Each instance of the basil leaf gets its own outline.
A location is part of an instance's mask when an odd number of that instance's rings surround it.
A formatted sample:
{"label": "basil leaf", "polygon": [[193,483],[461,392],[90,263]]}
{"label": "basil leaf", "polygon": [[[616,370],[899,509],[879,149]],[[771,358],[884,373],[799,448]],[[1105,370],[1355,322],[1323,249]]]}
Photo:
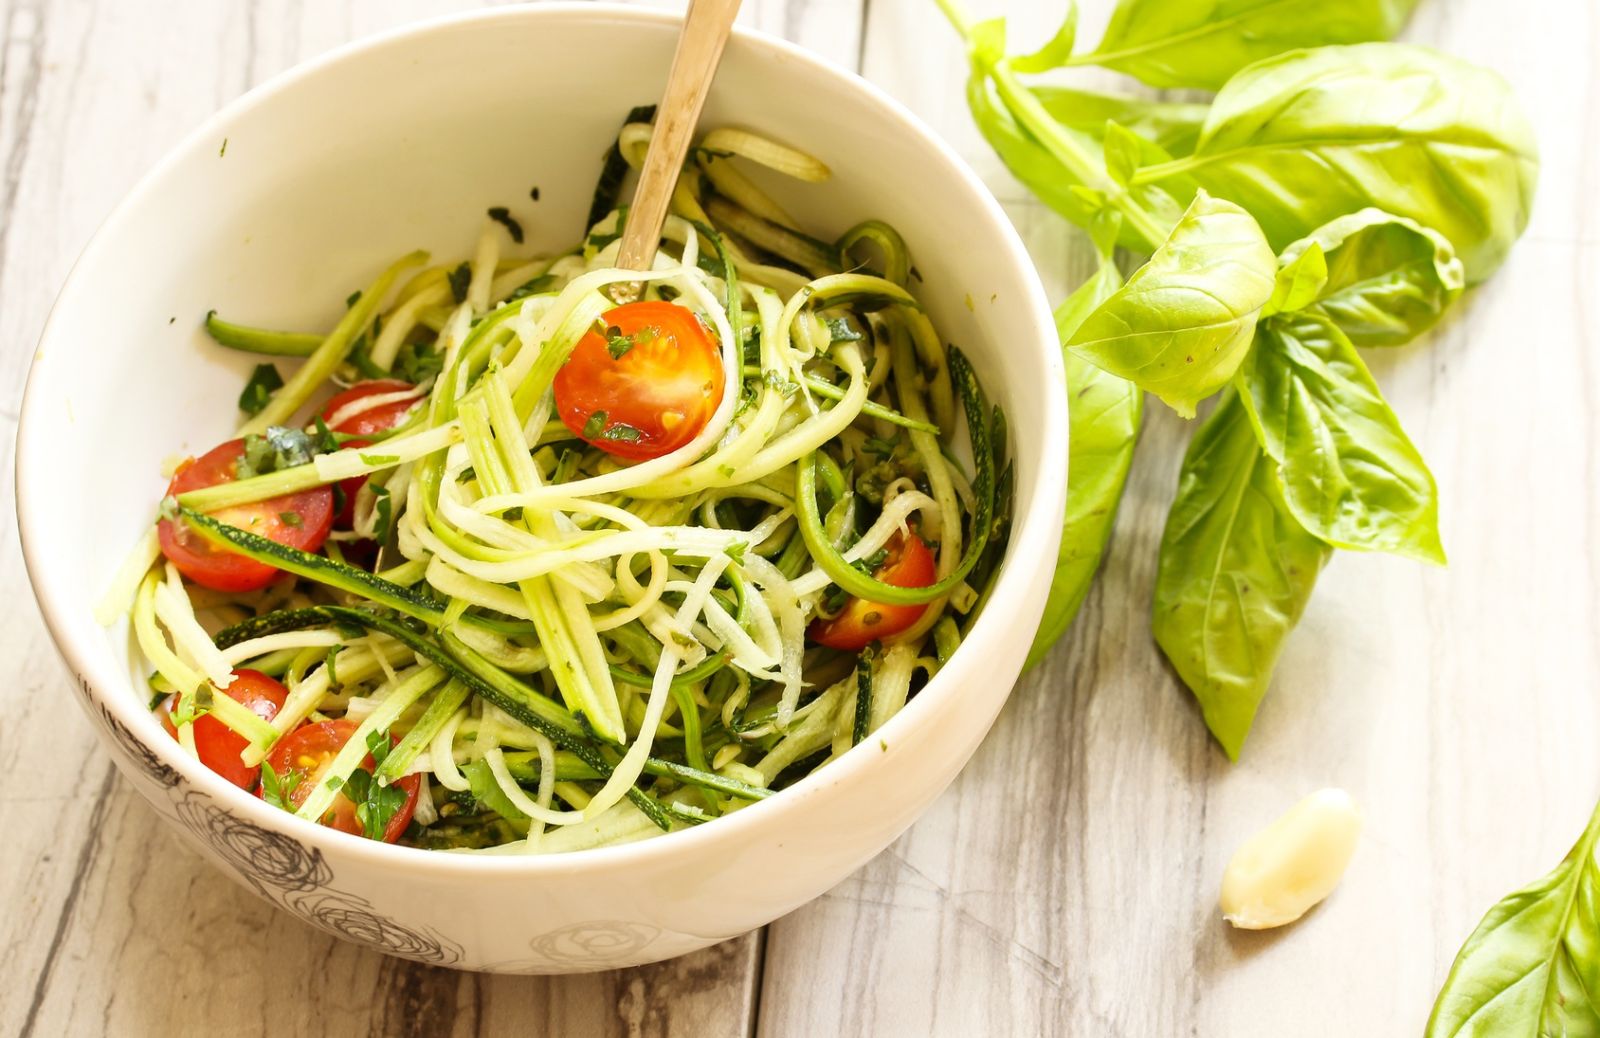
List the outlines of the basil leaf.
{"label": "basil leaf", "polygon": [[1462,260],[1469,283],[1482,280],[1498,267],[1527,223],[1539,166],[1532,131],[1503,79],[1490,71],[1426,48],[1386,42],[1295,51],[1254,65],[1234,76],[1219,92],[1192,155],[1161,166],[1141,167],[1135,183],[1177,175],[1193,177],[1204,189],[1233,200],[1253,214],[1275,247],[1281,248],[1344,215],[1372,206],[1435,229],[1454,245]]}
{"label": "basil leaf", "polygon": [[1163,532],[1151,628],[1158,644],[1198,700],[1207,725],[1229,757],[1236,760],[1270,680],[1285,638],[1297,623],[1331,549],[1300,526],[1283,501],[1270,460],[1263,454],[1239,396],[1230,390],[1198,430],[1185,455],[1177,494]]}
{"label": "basil leaf", "polygon": [[[1062,539],[1041,624],[1033,640],[1025,666],[1034,666],[1069,628],[1092,583],[1109,540],[1128,472],[1142,416],[1143,393],[1129,382],[1064,351],[1069,409],[1067,496]],[[1088,314],[1116,291],[1122,279],[1107,257],[1095,275],[1076,290],[1056,311],[1057,332],[1064,342]]]}
{"label": "basil leaf", "polygon": [[1398,32],[1418,0],[1324,0],[1315,4],[1296,0],[1215,0],[1203,4],[1189,0],[1122,0],[1114,11],[1104,35],[1094,51],[1074,59],[1073,64],[1093,63],[1127,73],[1152,86],[1218,89],[1233,73],[1259,60],[1297,48],[1390,39]]}
{"label": "basil leaf", "polygon": [[1430,1015],[1424,1038],[1497,1038],[1507,1035],[1593,1035],[1600,1031],[1600,869],[1594,856],[1600,832],[1599,807],[1580,838],[1560,864],[1547,875],[1493,905],[1458,953]]}
{"label": "basil leaf", "polygon": [[1463,266],[1448,241],[1436,232],[1408,219],[1370,208],[1331,221],[1285,249],[1279,259],[1292,266],[1315,248],[1324,252],[1327,280],[1313,300],[1358,347],[1400,345],[1432,327],[1462,291],[1465,281]]}
{"label": "basil leaf", "polygon": [[1234,204],[1201,193],[1166,240],[1145,265],[1083,322],[1067,344],[1080,356],[1158,396],[1185,417],[1192,417],[1197,403],[1227,383],[1248,351],[1258,314],[1273,292],[1278,262],[1251,216]]}
{"label": "basil leaf", "polygon": [[1303,314],[1269,319],[1258,328],[1255,347],[1241,371],[1246,403],[1266,453],[1281,465],[1283,496],[1292,515],[1312,534],[1337,547],[1356,550],[1383,551],[1438,564],[1445,562],[1437,527],[1437,489],[1430,471],[1389,407],[1353,345],[1325,315]]}

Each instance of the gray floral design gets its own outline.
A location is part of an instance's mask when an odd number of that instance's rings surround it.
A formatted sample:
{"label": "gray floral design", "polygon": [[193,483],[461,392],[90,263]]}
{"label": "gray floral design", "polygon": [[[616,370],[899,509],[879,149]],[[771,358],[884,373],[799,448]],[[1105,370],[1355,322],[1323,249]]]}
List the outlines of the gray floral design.
{"label": "gray floral design", "polygon": [[[162,760],[153,748],[137,736],[112,714],[108,707],[102,702],[96,706],[96,715],[125,754],[139,769],[144,775],[165,788],[172,789],[179,785],[181,778],[177,771]],[[87,681],[79,674],[78,679],[80,687],[92,705],[93,700],[89,693]]]}
{"label": "gray floral design", "polygon": [[609,921],[577,924],[557,929],[535,937],[529,943],[529,948],[548,964],[574,968],[609,964],[622,957],[632,957],[648,948],[663,932],[660,928],[646,923],[623,921]]}
{"label": "gray floral design", "polygon": [[319,849],[307,847],[290,836],[255,824],[216,806],[208,795],[191,790],[175,802],[178,818],[188,829],[207,843],[222,859],[263,896],[276,901],[272,894],[313,890],[330,882],[334,875]]}
{"label": "gray floral design", "polygon": [[377,913],[366,899],[330,890],[292,895],[285,900],[284,906],[308,922],[343,939],[370,946],[392,955],[435,965],[452,965],[460,962],[465,954],[459,945],[431,930],[407,927]]}

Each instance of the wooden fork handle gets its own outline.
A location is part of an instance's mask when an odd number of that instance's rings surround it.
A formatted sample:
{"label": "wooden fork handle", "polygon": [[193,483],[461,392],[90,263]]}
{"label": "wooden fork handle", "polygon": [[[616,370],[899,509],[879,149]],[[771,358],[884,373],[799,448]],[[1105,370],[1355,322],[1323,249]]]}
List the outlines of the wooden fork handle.
{"label": "wooden fork handle", "polygon": [[648,270],[652,264],[677,180],[717,68],[742,0],[691,0],[676,50],[664,94],[656,114],[653,132],[619,247],[617,265],[623,269]]}

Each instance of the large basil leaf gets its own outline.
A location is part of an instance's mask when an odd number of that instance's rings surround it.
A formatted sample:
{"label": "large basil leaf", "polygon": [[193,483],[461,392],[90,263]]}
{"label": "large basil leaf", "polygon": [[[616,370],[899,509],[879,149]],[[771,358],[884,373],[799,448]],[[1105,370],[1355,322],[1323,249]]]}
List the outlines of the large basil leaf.
{"label": "large basil leaf", "polygon": [[1197,403],[1228,382],[1248,351],[1259,311],[1272,295],[1278,261],[1252,217],[1235,204],[1200,193],[1165,241],[1127,283],[1085,320],[1067,344],[1082,357],[1158,396],[1185,417],[1192,417]]}
{"label": "large basil leaf", "polygon": [[1296,48],[1389,39],[1396,34],[1418,0],[1218,0],[1121,0],[1096,51],[1074,58],[1072,64],[1094,63],[1130,74],[1152,86],[1218,89],[1236,71],[1256,61]]}
{"label": "large basil leaf", "polygon": [[1177,494],[1162,537],[1152,623],[1156,641],[1200,703],[1206,723],[1229,757],[1236,760],[1270,680],[1284,640],[1298,621],[1331,548],[1302,528],[1283,503],[1270,460],[1263,454],[1238,394],[1229,391],[1197,432],[1185,456]]}
{"label": "large basil leaf", "polygon": [[1505,1038],[1509,1036],[1592,1036],[1600,1034],[1600,871],[1594,854],[1600,831],[1599,808],[1579,840],[1555,870],[1492,907],[1457,955],[1429,1018],[1425,1038]]}
{"label": "large basil leaf", "polygon": [[1314,247],[1322,250],[1328,277],[1314,301],[1358,347],[1401,345],[1432,327],[1463,290],[1465,269],[1448,241],[1436,232],[1408,219],[1370,208],[1334,220],[1285,248],[1279,259],[1287,265],[1297,261]]}
{"label": "large basil leaf", "polygon": [[[1075,356],[1070,350],[1064,352],[1069,410],[1069,458],[1063,535],[1042,620],[1024,666],[1032,667],[1067,630],[1084,600],[1108,543],[1134,451],[1141,420],[1143,393],[1129,382]],[[1057,334],[1064,342],[1090,313],[1117,289],[1121,280],[1114,265],[1106,258],[1095,275],[1073,292],[1056,311]]]}
{"label": "large basil leaf", "polygon": [[1430,471],[1389,407],[1354,346],[1324,314],[1305,313],[1268,318],[1258,326],[1254,348],[1240,371],[1246,402],[1266,453],[1280,465],[1284,498],[1291,513],[1310,533],[1339,548],[1388,552],[1442,565],[1445,560],[1437,528],[1437,489]]}
{"label": "large basil leaf", "polygon": [[1371,43],[1297,51],[1262,61],[1239,72],[1219,91],[1192,156],[1138,171],[1139,183],[1187,174],[1207,190],[1238,203],[1253,214],[1275,247],[1281,248],[1344,215],[1372,206],[1436,229],[1456,247],[1469,281],[1480,281],[1498,267],[1527,223],[1539,167],[1532,132],[1505,82],[1495,73],[1432,50],[1400,44]]}

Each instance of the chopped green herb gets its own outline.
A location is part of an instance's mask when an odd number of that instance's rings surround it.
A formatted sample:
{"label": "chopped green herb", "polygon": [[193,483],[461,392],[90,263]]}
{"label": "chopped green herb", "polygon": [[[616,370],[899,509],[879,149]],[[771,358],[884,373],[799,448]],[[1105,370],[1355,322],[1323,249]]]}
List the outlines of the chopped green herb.
{"label": "chopped green herb", "polygon": [[376,518],[374,538],[378,544],[383,545],[388,543],[392,525],[392,498],[387,486],[369,482],[369,486],[374,494]]}
{"label": "chopped green herb", "polygon": [[619,328],[613,325],[606,327],[604,333],[608,351],[614,360],[619,359],[632,349],[635,344],[634,339],[623,334]]}
{"label": "chopped green herb", "polygon": [[588,441],[599,437],[605,429],[608,416],[605,410],[596,410],[590,414],[583,427],[581,436]]}
{"label": "chopped green herb", "polygon": [[844,317],[826,318],[826,325],[829,331],[832,342],[843,342],[860,341],[865,338],[864,334],[855,328],[850,320]]}
{"label": "chopped green herb", "polygon": [[224,136],[219,151],[219,157],[224,157],[225,155],[228,144],[228,138]]}
{"label": "chopped green herb", "polygon": [[541,194],[539,186],[534,186],[530,192],[530,198],[536,202],[540,201]]}
{"label": "chopped green herb", "polygon": [[354,291],[346,298],[345,303],[347,309],[352,308],[362,298],[362,291],[358,289]]}
{"label": "chopped green herb", "polygon": [[784,378],[776,371],[768,369],[762,372],[763,384],[786,398],[793,396],[799,389],[798,383]]}
{"label": "chopped green herb", "polygon": [[314,419],[314,426],[316,430],[315,448],[317,453],[331,453],[341,448],[338,439],[328,426],[321,415],[317,415]]}
{"label": "chopped green herb", "polygon": [[468,466],[460,472],[456,478],[458,484],[463,484],[471,482],[476,479],[476,474],[473,466]]}
{"label": "chopped green herb", "polygon": [[336,692],[341,686],[337,673],[336,659],[339,653],[346,647],[342,644],[330,646],[324,665],[328,675],[330,692]]}
{"label": "chopped green herb", "polygon": [[202,683],[191,696],[179,696],[177,707],[172,712],[172,719],[175,725],[192,724],[196,719],[209,713],[213,705],[213,691],[210,683]]}
{"label": "chopped green herb", "polygon": [[293,811],[292,794],[304,777],[301,772],[291,771],[281,778],[269,762],[263,762],[261,770],[262,798],[270,805],[286,811]]}
{"label": "chopped green herb", "polygon": [[278,517],[282,522],[291,527],[298,528],[302,527],[303,523],[302,517],[298,512],[290,511],[278,512]]}
{"label": "chopped green herb", "polygon": [[620,422],[609,424],[599,435],[599,439],[607,441],[632,443],[639,441],[643,435],[641,430],[631,425]]}
{"label": "chopped green herb", "polygon": [[747,541],[740,541],[727,545],[724,549],[724,553],[737,564],[743,565],[746,552],[749,546]]}
{"label": "chopped green herb", "polygon": [[466,300],[468,290],[472,277],[471,262],[464,261],[447,273],[447,280],[453,300],[458,305]]}
{"label": "chopped green herb", "polygon": [[497,206],[488,208],[487,213],[489,217],[504,226],[515,244],[521,244],[525,238],[521,225],[511,216],[507,207]]}
{"label": "chopped green herb", "polygon": [[394,376],[416,385],[433,378],[442,370],[445,358],[443,352],[422,343],[413,341],[402,344],[397,354],[392,370]]}
{"label": "chopped green herb", "polygon": [[284,383],[279,373],[272,363],[262,363],[255,367],[238,400],[240,410],[252,416],[261,412],[269,403],[273,395]]}
{"label": "chopped green herb", "polygon": [[534,278],[518,288],[508,297],[507,302],[513,302],[518,301],[529,296],[546,292],[555,284],[556,278],[549,274],[543,274]]}
{"label": "chopped green herb", "polygon": [[235,478],[244,479],[284,470],[309,463],[316,453],[314,442],[303,430],[281,426],[271,426],[262,434],[251,434],[244,437],[244,451],[235,464]]}

